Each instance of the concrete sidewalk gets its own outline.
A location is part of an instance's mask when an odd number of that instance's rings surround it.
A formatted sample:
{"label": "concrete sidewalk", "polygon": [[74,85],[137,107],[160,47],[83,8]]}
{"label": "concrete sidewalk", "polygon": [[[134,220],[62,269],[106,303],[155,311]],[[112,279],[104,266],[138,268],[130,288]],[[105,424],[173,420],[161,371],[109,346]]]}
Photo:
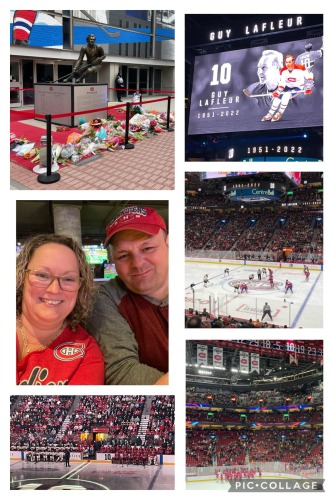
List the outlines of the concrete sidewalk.
{"label": "concrete sidewalk", "polygon": [[[173,190],[175,175],[175,132],[163,132],[149,138],[136,142],[133,149],[126,149],[103,153],[102,157],[80,166],[72,165],[59,169],[61,179],[53,184],[42,184],[38,182],[36,174],[12,162],[10,164],[10,190]],[[167,111],[167,101],[163,101],[147,104],[146,109],[144,102],[151,99],[147,98],[143,100],[143,105],[146,111],[153,109],[160,111]],[[45,129],[45,124],[35,120],[25,120],[29,124]],[[123,103],[110,102],[109,106],[125,104],[125,98]],[[171,99],[171,111],[174,111],[174,99]]]}

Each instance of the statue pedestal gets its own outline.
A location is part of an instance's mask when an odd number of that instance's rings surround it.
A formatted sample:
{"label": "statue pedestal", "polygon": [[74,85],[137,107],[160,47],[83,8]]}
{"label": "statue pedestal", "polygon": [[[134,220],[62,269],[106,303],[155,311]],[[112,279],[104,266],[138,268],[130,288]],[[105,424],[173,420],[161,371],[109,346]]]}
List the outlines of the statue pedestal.
{"label": "statue pedestal", "polygon": [[[72,116],[53,118],[53,115],[81,112],[102,108],[107,108],[108,102],[108,84],[71,83],[34,83],[35,93],[35,114],[42,115],[51,114],[51,123],[59,125],[65,125],[70,127],[74,127],[78,125],[80,118],[84,118],[88,122],[97,117],[106,119],[108,114],[107,109],[100,111],[95,111]],[[38,120],[45,121],[41,118],[37,118]]]}

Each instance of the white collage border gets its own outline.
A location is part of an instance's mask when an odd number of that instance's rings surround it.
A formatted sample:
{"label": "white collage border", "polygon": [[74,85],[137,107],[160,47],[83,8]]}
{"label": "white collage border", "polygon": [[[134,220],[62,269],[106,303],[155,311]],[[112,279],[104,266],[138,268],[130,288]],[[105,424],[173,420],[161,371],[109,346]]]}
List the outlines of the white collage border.
{"label": "white collage border", "polygon": [[[201,330],[188,332],[184,328],[184,279],[180,278],[184,273],[184,171],[213,170],[204,163],[184,163],[184,15],[188,13],[245,14],[264,13],[303,14],[324,13],[324,56],[326,60],[324,78],[324,162],[320,167],[324,172],[326,192],[324,196],[324,236],[325,268],[324,291],[324,329],[318,334],[318,330],[302,332],[302,338],[323,338],[327,361],[332,351],[332,344],[330,328],[330,306],[329,285],[332,274],[331,265],[327,256],[331,238],[329,224],[332,208],[330,188],[332,155],[330,148],[332,126],[331,119],[333,115],[331,90],[333,81],[332,54],[333,49],[330,8],[329,2],[304,0],[296,4],[282,0],[273,3],[236,0],[227,3],[215,0],[203,3],[196,0],[179,2],[170,1],[157,5],[176,11],[176,93],[175,108],[176,114],[175,191],[95,191],[66,192],[58,191],[48,192],[47,196],[52,200],[115,199],[169,200],[170,266],[170,350],[170,386],[159,386],[158,392],[154,386],[108,386],[80,388],[68,386],[58,394],[175,394],[176,398],[176,491],[186,498],[201,498],[205,491],[185,491],[185,339],[202,339]],[[46,200],[46,191],[10,191],[8,134],[7,127],[9,121],[8,84],[5,78],[0,80],[0,88],[2,120],[2,131],[0,137],[2,164],[0,170],[0,209],[2,224],[1,245],[2,281],[1,292],[2,343],[0,420],[2,424],[2,446],[0,475],[0,491],[14,498],[17,494],[31,499],[34,492],[17,493],[9,490],[9,396],[15,394],[29,394],[26,389],[15,385],[15,345],[13,338],[15,312],[15,253],[13,249],[16,242],[16,200]],[[324,399],[325,403],[324,453],[325,495],[333,491],[330,478],[332,434],[330,427],[330,413],[332,408],[329,385],[333,363],[326,362],[325,369]],[[4,43],[3,67],[8,69],[9,49],[9,9],[4,5],[0,5],[0,20]],[[11,2],[10,8],[46,9],[45,2],[21,0]],[[139,9],[156,9],[156,2],[144,0],[139,4],[131,0],[125,0],[126,8]],[[60,1],[57,8],[64,6],[71,9],[84,8],[88,9],[92,2],[72,0],[65,2]],[[57,394],[46,387],[34,387],[32,394]],[[137,490],[133,492],[139,500],[157,494],[152,492]],[[285,171],[277,162],[266,168],[276,171]],[[310,171],[314,168],[300,162],[296,169]],[[160,498],[167,498],[171,491],[157,491]],[[241,170],[241,164],[228,164],[232,171]],[[277,336],[265,331],[265,338],[270,339]],[[100,6],[110,8],[112,4],[102,1]],[[282,495],[292,495],[292,493],[274,493],[275,497]],[[52,498],[60,493],[51,493]],[[251,334],[244,338],[254,338]],[[212,338],[220,338],[215,334]],[[114,10],[119,10],[118,4]],[[43,492],[48,496],[50,492]]]}

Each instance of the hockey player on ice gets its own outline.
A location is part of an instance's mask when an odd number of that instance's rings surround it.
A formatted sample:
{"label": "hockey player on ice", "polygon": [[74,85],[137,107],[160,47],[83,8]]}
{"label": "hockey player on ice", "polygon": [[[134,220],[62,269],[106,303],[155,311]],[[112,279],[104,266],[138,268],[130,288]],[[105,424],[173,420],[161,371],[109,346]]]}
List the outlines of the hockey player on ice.
{"label": "hockey player on ice", "polygon": [[225,268],[224,272],[224,276],[228,275],[229,277],[229,268]]}
{"label": "hockey player on ice", "polygon": [[243,293],[245,291],[247,294],[248,292],[248,287],[246,283],[241,283],[240,288],[241,293]]}
{"label": "hockey player on ice", "polygon": [[208,274],[205,274],[203,278],[204,286],[205,287],[207,287],[208,282],[209,284]]}
{"label": "hockey player on ice", "polygon": [[234,284],[234,292],[238,293],[239,295],[240,291],[240,282],[238,281],[237,280]]}
{"label": "hockey player on ice", "polygon": [[286,295],[289,290],[290,290],[291,293],[293,293],[293,284],[288,280],[286,280],[285,285],[285,293]]}

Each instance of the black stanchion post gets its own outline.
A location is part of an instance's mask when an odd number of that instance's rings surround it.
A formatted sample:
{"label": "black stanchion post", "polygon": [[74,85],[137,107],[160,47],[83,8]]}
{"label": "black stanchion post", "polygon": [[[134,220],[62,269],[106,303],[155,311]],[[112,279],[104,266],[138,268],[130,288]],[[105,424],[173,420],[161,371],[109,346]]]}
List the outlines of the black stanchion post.
{"label": "black stanchion post", "polygon": [[130,110],[130,102],[127,102],[126,105],[126,120],[125,139],[125,143],[124,148],[127,149],[132,149],[134,148],[134,144],[129,143],[129,128]]}
{"label": "black stanchion post", "polygon": [[46,115],[45,114],[46,122],[47,147],[47,172],[45,173],[39,174],[37,178],[38,182],[45,184],[49,184],[54,183],[60,180],[61,176],[58,172],[52,172],[52,147],[51,124],[51,115],[50,114]]}
{"label": "black stanchion post", "polygon": [[46,116],[46,126],[47,146],[46,154],[47,164],[47,175],[51,175],[52,171],[52,144],[51,123],[51,115],[49,114],[47,115]]}
{"label": "black stanchion post", "polygon": [[166,131],[169,132],[173,132],[174,130],[174,128],[170,128],[170,119],[171,101],[171,96],[168,96],[167,114],[167,126]]}

